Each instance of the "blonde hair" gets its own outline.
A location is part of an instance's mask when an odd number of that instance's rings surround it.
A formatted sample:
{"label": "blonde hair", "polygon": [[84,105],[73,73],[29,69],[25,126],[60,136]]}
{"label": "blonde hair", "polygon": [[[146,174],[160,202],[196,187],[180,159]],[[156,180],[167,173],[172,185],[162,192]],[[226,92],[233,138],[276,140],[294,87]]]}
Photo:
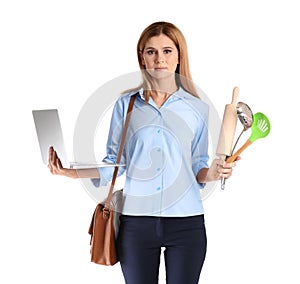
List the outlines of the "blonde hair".
{"label": "blonde hair", "polygon": [[[175,72],[177,86],[181,87],[195,97],[199,97],[196,90],[195,86],[192,81],[192,77],[190,72],[188,54],[187,46],[185,38],[182,33],[174,24],[167,22],[160,21],[153,23],[146,28],[144,30],[141,34],[137,44],[137,54],[139,65],[141,71],[145,71],[145,67],[142,61],[141,54],[143,53],[145,46],[147,42],[151,37],[158,36],[163,34],[170,38],[174,43],[177,48],[179,55],[179,63]],[[144,88],[144,95],[147,102],[151,92],[151,85],[149,75],[147,72],[142,72],[143,78],[143,82],[136,90],[142,87]]]}

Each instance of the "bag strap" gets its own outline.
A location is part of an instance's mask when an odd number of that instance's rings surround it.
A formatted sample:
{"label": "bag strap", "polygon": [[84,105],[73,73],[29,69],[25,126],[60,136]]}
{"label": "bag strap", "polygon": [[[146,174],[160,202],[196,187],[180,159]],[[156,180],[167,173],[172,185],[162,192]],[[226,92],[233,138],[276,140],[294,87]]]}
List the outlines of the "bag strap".
{"label": "bag strap", "polygon": [[[134,102],[136,95],[137,94],[135,94],[131,96],[128,108],[126,117],[120,145],[116,163],[118,164],[121,162],[122,154],[124,149],[127,131],[129,125],[130,115],[131,117],[131,112],[133,108]],[[109,210],[110,204],[112,198],[113,192],[114,187],[118,172],[119,166],[116,166],[114,170],[112,181],[110,187],[110,188],[105,204],[104,208]]]}

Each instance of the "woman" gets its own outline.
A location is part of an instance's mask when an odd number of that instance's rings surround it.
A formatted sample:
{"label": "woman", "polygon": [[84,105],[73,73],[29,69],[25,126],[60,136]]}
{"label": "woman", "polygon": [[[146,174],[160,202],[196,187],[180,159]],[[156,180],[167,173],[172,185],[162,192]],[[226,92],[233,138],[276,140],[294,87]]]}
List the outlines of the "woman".
{"label": "woman", "polygon": [[[235,163],[227,163],[220,159],[214,159],[208,168],[208,131],[207,127],[208,107],[199,97],[191,80],[186,43],[183,34],[175,25],[165,22],[156,22],[147,27],[142,33],[137,45],[137,53],[139,64],[143,77],[142,85],[122,95],[117,101],[114,107],[107,144],[107,155],[104,161],[115,163],[125,115],[131,95],[136,95],[122,161],[126,166],[120,169],[120,174],[126,170],[126,179],[123,193],[124,197],[118,241],[118,249],[122,270],[126,283],[131,284],[158,283],[158,277],[161,248],[165,248],[164,252],[167,284],[194,284],[198,283],[206,252],[206,235],[203,208],[199,190],[208,182],[230,177]],[[63,168],[54,149],[50,147],[49,156],[49,168],[52,173],[69,177],[100,179],[100,184],[105,185],[112,179],[113,168],[76,170]]]}

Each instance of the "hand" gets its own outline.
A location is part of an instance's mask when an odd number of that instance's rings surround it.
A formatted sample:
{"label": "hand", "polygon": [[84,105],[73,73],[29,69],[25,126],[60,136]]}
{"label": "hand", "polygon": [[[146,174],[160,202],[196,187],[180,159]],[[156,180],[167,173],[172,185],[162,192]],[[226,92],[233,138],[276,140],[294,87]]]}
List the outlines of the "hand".
{"label": "hand", "polygon": [[58,156],[56,151],[55,151],[53,147],[50,147],[49,150],[48,167],[53,175],[59,175],[63,176],[72,177],[73,171],[72,169],[67,169],[63,167],[61,161]]}
{"label": "hand", "polygon": [[233,169],[236,165],[236,161],[240,160],[241,159],[239,155],[235,161],[231,163],[227,163],[227,162],[221,159],[214,159],[207,173],[207,181],[220,180],[218,179],[224,178],[228,178],[232,175]]}

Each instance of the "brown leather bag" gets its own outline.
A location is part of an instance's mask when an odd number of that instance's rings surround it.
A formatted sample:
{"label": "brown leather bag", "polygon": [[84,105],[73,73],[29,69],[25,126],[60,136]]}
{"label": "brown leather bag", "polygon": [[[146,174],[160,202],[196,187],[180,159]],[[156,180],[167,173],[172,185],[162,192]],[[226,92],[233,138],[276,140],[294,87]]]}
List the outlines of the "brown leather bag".
{"label": "brown leather bag", "polygon": [[[115,167],[113,176],[108,195],[105,201],[100,203],[96,206],[88,232],[91,236],[91,243],[90,241],[91,249],[90,248],[91,256],[91,261],[97,264],[104,265],[114,265],[119,261],[117,253],[116,244],[116,232],[117,228],[115,226],[118,222],[117,218],[119,214],[115,207],[115,203],[111,201],[113,201],[113,197],[120,194],[122,191],[113,192],[114,187],[117,176],[118,171],[118,167]],[[131,113],[136,95],[132,95],[129,104],[120,146],[117,159],[117,164],[119,164],[121,160],[122,154],[124,148],[126,135],[127,130]]]}

